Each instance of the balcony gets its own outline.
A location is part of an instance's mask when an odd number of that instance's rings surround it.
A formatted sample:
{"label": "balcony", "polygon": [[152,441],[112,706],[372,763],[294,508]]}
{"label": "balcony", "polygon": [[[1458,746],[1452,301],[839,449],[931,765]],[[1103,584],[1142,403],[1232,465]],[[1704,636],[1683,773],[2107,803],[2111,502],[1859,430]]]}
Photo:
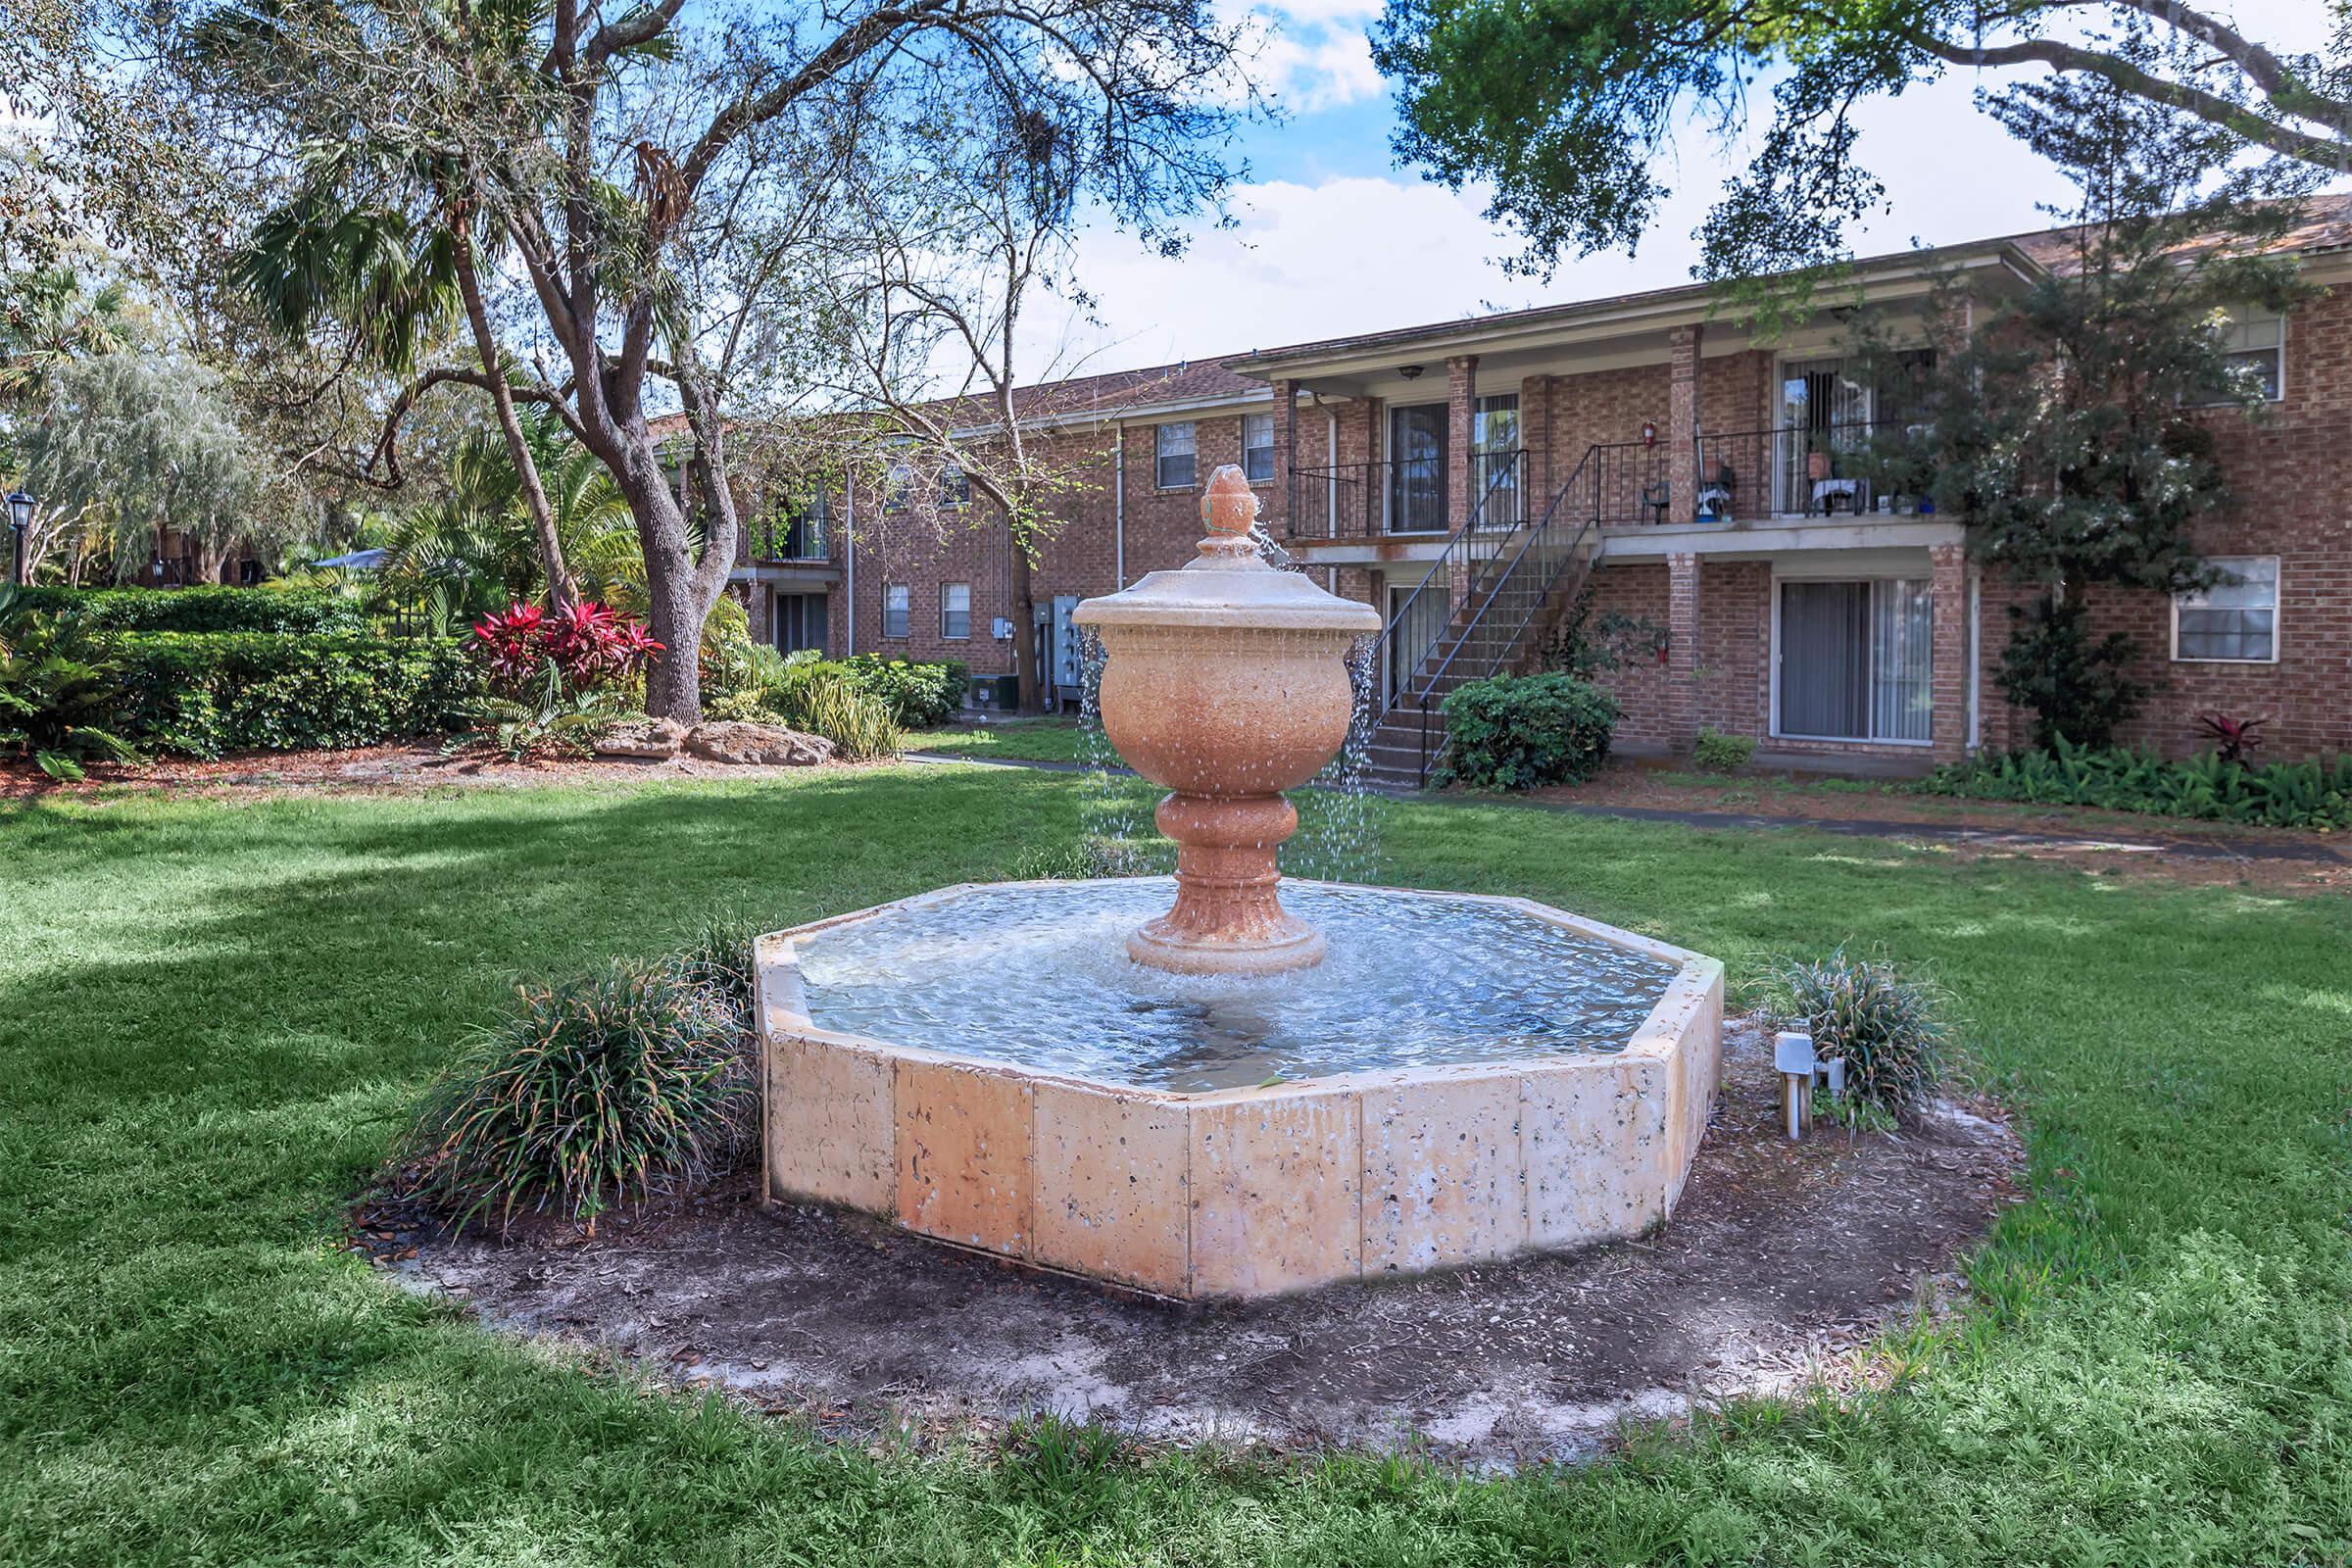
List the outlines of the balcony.
{"label": "balcony", "polygon": [[826,564],[830,562],[828,530],[823,515],[786,519],[774,517],[746,524],[738,554],[738,564]]}
{"label": "balcony", "polygon": [[1694,514],[1677,514],[1674,520],[1726,523],[1795,520],[1842,515],[1917,516],[1934,514],[1932,427],[1886,420],[1778,427],[1728,433],[1704,433],[1695,438],[1698,492]]}

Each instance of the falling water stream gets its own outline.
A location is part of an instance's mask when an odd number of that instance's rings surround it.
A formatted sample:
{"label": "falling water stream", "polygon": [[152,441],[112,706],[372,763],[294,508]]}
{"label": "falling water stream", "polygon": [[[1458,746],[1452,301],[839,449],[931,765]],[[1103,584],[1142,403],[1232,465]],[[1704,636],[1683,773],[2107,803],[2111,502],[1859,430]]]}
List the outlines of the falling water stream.
{"label": "falling water stream", "polygon": [[[1299,815],[1298,829],[1280,854],[1285,876],[1339,882],[1376,882],[1380,864],[1379,817],[1386,801],[1367,788],[1366,769],[1372,729],[1377,722],[1375,638],[1364,637],[1353,646],[1347,658],[1354,699],[1347,740],[1307,786],[1289,796]],[[1078,634],[1082,676],[1081,752],[1089,779],[1083,830],[1103,851],[1105,867],[1121,870],[1165,872],[1173,869],[1173,847],[1156,830],[1152,813],[1162,792],[1128,772],[1104,734],[1098,699],[1104,657],[1098,637],[1084,630]],[[1250,534],[1261,558],[1277,569],[1304,573],[1306,569],[1255,523]]]}

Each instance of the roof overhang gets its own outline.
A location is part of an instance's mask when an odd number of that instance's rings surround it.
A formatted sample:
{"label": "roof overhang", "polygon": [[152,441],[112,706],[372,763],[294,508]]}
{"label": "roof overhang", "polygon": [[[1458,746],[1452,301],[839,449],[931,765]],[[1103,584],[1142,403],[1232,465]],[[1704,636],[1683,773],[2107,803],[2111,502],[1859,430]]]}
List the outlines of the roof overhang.
{"label": "roof overhang", "polygon": [[[1749,335],[1747,324],[1734,316],[1719,285],[1701,283],[1596,301],[1581,302],[1254,352],[1223,363],[1238,373],[1264,379],[1365,381],[1393,377],[1401,363],[1431,362],[1474,354],[1484,359],[1633,345],[1691,324],[1727,328],[1740,339]],[[2001,240],[1908,253],[1852,264],[1818,283],[1822,309],[1834,308],[1839,297],[1859,288],[1872,306],[1922,302],[1942,282],[1956,278],[2005,289],[2021,285],[2042,270],[2011,241]]]}

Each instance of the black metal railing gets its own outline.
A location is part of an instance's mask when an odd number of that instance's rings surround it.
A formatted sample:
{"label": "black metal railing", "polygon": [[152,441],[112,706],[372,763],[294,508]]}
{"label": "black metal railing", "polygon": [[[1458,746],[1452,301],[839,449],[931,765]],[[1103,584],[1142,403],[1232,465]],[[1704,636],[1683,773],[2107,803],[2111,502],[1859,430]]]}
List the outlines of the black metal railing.
{"label": "black metal railing", "polygon": [[1670,520],[1672,498],[1667,447],[1663,442],[1599,443],[1589,449],[1572,480],[1588,485],[1592,499],[1591,514],[1593,522],[1606,526],[1649,524]]}
{"label": "black metal railing", "polygon": [[[1449,461],[1442,454],[1427,457],[1301,467],[1291,470],[1287,494],[1288,534],[1294,538],[1366,538],[1390,535],[1448,533],[1458,524],[1449,514]],[[1472,453],[1469,491],[1481,527],[1510,527],[1523,519],[1526,504],[1526,453],[1515,450]]]}
{"label": "black metal railing", "polygon": [[[1418,710],[1417,781],[1426,781],[1435,749],[1437,701],[1451,685],[1492,673],[1515,660],[1520,646],[1566,572],[1587,556],[1587,543],[1615,497],[1622,474],[1605,447],[1591,448],[1535,521],[1479,529],[1476,514],[1447,541],[1446,550],[1396,610],[1374,649],[1374,668],[1392,671],[1382,720],[1409,705]],[[1415,615],[1425,596],[1437,595],[1441,612]],[[1452,590],[1457,572],[1464,586],[1459,597]]]}
{"label": "black metal railing", "polygon": [[1848,514],[1915,514],[1934,511],[1932,430],[1925,424],[1890,419],[1788,426],[1727,433],[1702,433],[1696,436],[1697,520],[1724,522]]}
{"label": "black metal railing", "polygon": [[829,560],[826,518],[820,515],[789,518],[773,517],[751,523],[744,529],[742,564],[755,562],[822,563]]}

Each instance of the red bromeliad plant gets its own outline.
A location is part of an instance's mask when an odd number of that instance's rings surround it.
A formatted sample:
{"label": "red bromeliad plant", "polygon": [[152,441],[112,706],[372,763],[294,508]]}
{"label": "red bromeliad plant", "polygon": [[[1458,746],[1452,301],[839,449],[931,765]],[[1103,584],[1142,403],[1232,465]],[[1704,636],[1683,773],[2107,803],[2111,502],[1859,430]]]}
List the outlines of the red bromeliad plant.
{"label": "red bromeliad plant", "polygon": [[505,612],[489,615],[475,625],[473,649],[483,661],[493,687],[512,695],[553,669],[572,690],[592,690],[627,681],[641,673],[651,656],[664,646],[650,636],[644,622],[618,614],[602,604],[586,601],[551,614],[537,606],[514,603]]}

